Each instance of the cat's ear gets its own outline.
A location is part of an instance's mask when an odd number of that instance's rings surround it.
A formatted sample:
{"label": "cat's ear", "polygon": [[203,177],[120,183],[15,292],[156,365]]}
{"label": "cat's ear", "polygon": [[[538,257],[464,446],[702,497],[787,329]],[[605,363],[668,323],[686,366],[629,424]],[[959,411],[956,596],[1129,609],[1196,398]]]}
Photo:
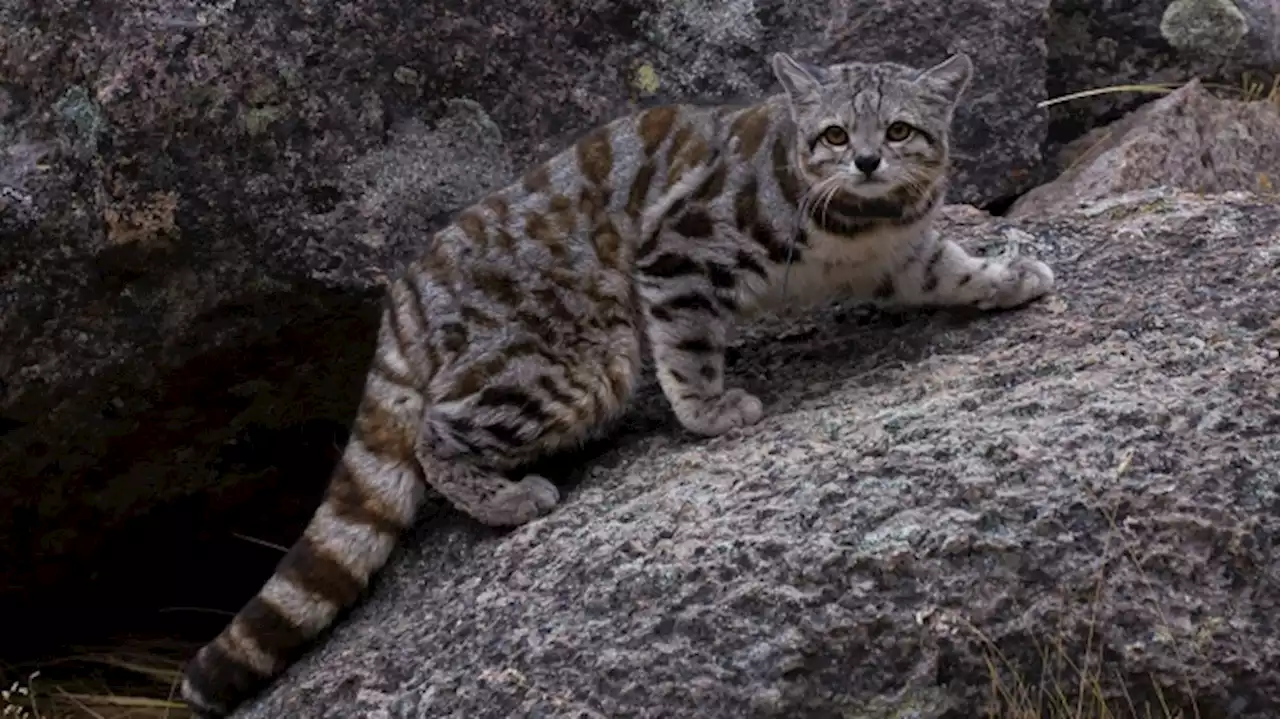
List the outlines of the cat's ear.
{"label": "cat's ear", "polygon": [[791,101],[795,105],[805,105],[813,102],[817,99],[820,86],[821,69],[796,60],[786,53],[779,52],[772,55],[771,62],[773,71]]}
{"label": "cat's ear", "polygon": [[956,53],[940,63],[922,72],[915,82],[927,85],[941,92],[954,105],[968,86],[973,74],[973,63],[965,53]]}

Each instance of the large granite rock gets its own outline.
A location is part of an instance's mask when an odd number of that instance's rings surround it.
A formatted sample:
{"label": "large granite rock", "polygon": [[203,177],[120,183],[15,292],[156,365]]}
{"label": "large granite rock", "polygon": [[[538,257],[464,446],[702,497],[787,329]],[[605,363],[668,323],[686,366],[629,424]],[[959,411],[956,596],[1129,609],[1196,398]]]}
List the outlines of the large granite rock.
{"label": "large granite rock", "polygon": [[0,612],[58,629],[74,632],[112,623],[100,613],[169,605],[235,604],[252,591],[253,571],[210,576],[210,559],[236,552],[230,531],[286,542],[312,507],[352,412],[371,345],[380,282],[451,214],[589,127],[644,101],[757,97],[774,86],[766,58],[772,50],[834,48],[847,56],[935,62],[957,48],[973,53],[979,74],[958,124],[963,164],[956,196],[972,202],[1027,186],[1011,174],[1036,163],[1044,118],[1034,105],[1044,81],[1043,0],[957,0],[948,13],[923,0],[858,0],[834,17],[828,4],[765,1],[490,2],[129,0],[96,5],[74,0],[5,0],[0,9],[0,478]]}
{"label": "large granite rock", "polygon": [[1063,691],[1072,707],[1081,686],[1147,716],[1194,716],[1274,717],[1280,704],[1280,357],[1280,205],[1243,193],[1207,197],[1154,190],[1093,203],[1074,215],[1011,222],[956,212],[947,229],[974,248],[1020,247],[1050,261],[1060,278],[1059,294],[1019,311],[964,317],[948,312],[883,315],[837,306],[808,317],[770,320],[746,334],[731,375],[767,401],[768,417],[758,426],[713,440],[695,440],[675,430],[651,393],[615,450],[566,480],[565,504],[541,520],[507,533],[486,530],[448,510],[432,515],[406,543],[368,601],[261,699],[238,714],[241,719],[504,717],[986,717],[994,666],[1006,690]]}
{"label": "large granite rock", "polygon": [[1059,177],[1024,194],[1007,210],[1006,217],[1034,217],[1070,210],[1083,204],[1128,192],[1165,186],[1205,193],[1245,190],[1273,194],[1280,190],[1280,104],[1262,101],[1244,101],[1215,97],[1196,79],[1169,95],[1145,105],[1114,123],[1095,129],[1064,147],[1063,154],[1069,166]]}
{"label": "large granite rock", "polygon": [[[1280,74],[1280,3],[1275,0],[1052,0],[1049,18],[1047,96],[1055,98],[1077,92],[1120,85],[1187,82],[1196,77],[1243,90],[1248,82],[1269,86]],[[1159,96],[1144,92],[1115,92],[1077,99],[1051,106],[1046,155],[1051,162],[1060,148],[1089,130],[1114,120]]]}
{"label": "large granite rock", "polygon": [[[978,73],[957,122],[959,164],[953,199],[979,203],[1020,193],[1048,174],[1041,158],[1047,114],[1034,106],[1046,93],[1112,79],[1142,79],[1145,69],[1182,61],[1149,37],[1159,23],[1156,0],[1054,0],[857,0],[797,3],[772,0],[477,2],[202,0],[3,0],[0,11],[0,478],[0,614],[45,628],[25,636],[46,648],[120,621],[120,612],[152,618],[158,605],[234,606],[250,593],[273,557],[232,537],[233,532],[286,543],[312,508],[352,413],[370,346],[380,282],[454,211],[595,124],[635,105],[670,100],[747,98],[773,88],[766,56],[783,48],[814,60],[888,58],[925,65],[960,49],[973,55]],[[1251,27],[1264,27],[1266,2],[1239,3]],[[237,568],[210,573],[215,558]],[[6,637],[3,652],[14,651],[21,638]]]}

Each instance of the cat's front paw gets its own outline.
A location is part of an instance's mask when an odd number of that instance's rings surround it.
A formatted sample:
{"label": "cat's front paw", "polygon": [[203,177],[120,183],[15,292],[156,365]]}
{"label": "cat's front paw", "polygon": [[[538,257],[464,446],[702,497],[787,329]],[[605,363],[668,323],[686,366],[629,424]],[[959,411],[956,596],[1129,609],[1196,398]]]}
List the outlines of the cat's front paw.
{"label": "cat's front paw", "polygon": [[686,399],[675,408],[677,416],[683,426],[691,432],[707,436],[720,435],[732,429],[757,423],[763,416],[763,405],[759,399],[742,389],[729,389],[718,397],[698,400]]}
{"label": "cat's front paw", "polygon": [[982,304],[983,309],[1005,309],[1017,307],[1048,294],[1054,287],[1055,277],[1051,268],[1044,262],[1028,257],[1016,257],[1009,262],[1004,269],[1005,278],[992,297]]}

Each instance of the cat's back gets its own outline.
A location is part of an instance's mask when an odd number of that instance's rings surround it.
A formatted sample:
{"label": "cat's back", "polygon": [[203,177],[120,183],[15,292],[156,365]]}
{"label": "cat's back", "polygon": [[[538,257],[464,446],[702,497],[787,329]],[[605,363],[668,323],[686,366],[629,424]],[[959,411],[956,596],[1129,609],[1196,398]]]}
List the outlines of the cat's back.
{"label": "cat's back", "polygon": [[506,271],[517,284],[538,274],[627,269],[640,217],[648,206],[686,172],[709,161],[724,136],[725,123],[740,107],[669,104],[642,109],[587,131],[555,155],[527,169],[519,178],[487,194],[460,212],[430,240],[418,263],[417,271],[451,272],[458,280],[464,274]]}

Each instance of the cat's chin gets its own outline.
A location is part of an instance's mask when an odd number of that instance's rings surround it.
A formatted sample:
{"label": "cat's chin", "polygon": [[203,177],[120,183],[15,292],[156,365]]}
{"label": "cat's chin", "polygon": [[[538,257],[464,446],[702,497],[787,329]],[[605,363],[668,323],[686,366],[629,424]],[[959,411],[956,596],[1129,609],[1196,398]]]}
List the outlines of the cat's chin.
{"label": "cat's chin", "polygon": [[847,183],[843,185],[844,192],[853,197],[862,200],[876,200],[884,198],[893,192],[896,185],[887,181],[874,179],[872,180],[861,180],[855,183]]}

